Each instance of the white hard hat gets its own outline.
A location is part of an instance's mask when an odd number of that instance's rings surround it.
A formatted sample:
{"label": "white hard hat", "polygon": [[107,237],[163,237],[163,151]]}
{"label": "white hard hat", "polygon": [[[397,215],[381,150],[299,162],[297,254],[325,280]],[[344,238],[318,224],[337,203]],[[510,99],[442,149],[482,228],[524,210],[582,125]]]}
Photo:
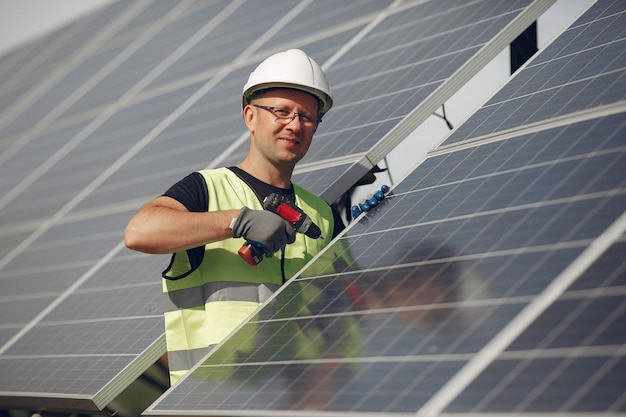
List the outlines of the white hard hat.
{"label": "white hard hat", "polygon": [[283,52],[277,53],[269,57],[259,64],[251,74],[243,89],[242,102],[244,108],[254,94],[261,90],[276,88],[289,88],[301,90],[314,95],[319,101],[319,113],[322,117],[332,106],[333,102],[330,88],[322,68],[311,58],[299,49],[292,49]]}

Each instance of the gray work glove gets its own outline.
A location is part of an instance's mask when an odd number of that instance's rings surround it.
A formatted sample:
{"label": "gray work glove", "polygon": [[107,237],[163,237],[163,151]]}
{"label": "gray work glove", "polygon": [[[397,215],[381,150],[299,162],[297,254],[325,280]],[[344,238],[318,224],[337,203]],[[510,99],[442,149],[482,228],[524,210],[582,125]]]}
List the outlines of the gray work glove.
{"label": "gray work glove", "polygon": [[264,210],[253,210],[244,206],[232,224],[232,234],[234,238],[243,237],[249,242],[255,245],[264,247],[267,256],[271,256],[277,251],[289,244],[294,242],[296,237],[296,232],[293,226],[277,214]]}

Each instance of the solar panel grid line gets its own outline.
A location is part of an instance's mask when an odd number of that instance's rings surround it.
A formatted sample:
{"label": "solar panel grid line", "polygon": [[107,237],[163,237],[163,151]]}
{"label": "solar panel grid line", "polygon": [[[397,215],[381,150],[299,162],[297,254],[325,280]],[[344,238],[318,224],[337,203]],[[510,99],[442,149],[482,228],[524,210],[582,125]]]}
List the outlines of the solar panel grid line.
{"label": "solar panel grid line", "polygon": [[502,360],[514,360],[519,361],[530,357],[531,353],[536,358],[553,358],[560,359],[567,358],[590,357],[618,357],[626,355],[623,345],[603,345],[601,346],[588,346],[566,347],[552,347],[543,349],[511,350],[504,351],[499,358]]}
{"label": "solar panel grid line", "polygon": [[[0,58],[0,77],[7,77],[8,73],[13,71],[13,68],[17,67],[21,61],[25,58],[34,47],[34,41],[20,48],[16,48],[4,53]],[[3,85],[0,89],[0,99],[5,91],[6,86]]]}
{"label": "solar panel grid line", "polygon": [[[148,28],[157,21],[161,19],[171,11],[178,4],[174,3],[163,2],[158,0],[149,0],[147,8],[141,13],[121,31],[107,43],[106,48],[110,49],[128,42],[140,35]],[[202,11],[206,6],[200,2],[195,2],[180,15],[180,18],[184,18],[192,14]],[[122,2],[115,0],[112,4],[114,6]]]}
{"label": "solar panel grid line", "polygon": [[626,213],[624,213],[590,245],[584,250],[582,254],[556,277],[543,292],[490,341],[479,353],[418,410],[416,416],[423,416],[438,415],[449,405],[460,392],[470,384],[472,380],[494,360],[518,335],[552,303],[599,257],[626,231]]}
{"label": "solar panel grid line", "polygon": [[[103,317],[101,318],[86,318],[76,319],[54,320],[50,319],[41,324],[42,327],[48,327],[72,325],[89,324],[129,320],[127,317]],[[133,319],[155,318],[160,318],[160,314],[154,314],[152,315],[137,315],[133,316]],[[104,356],[115,356],[124,355],[129,356],[133,354],[104,354]],[[88,356],[95,357],[103,355],[101,354],[97,354],[84,354],[84,356]],[[56,357],[72,357],[73,355],[68,354],[66,355],[53,355]],[[77,291],[76,294],[81,294],[86,295],[90,293],[86,291],[81,292]],[[12,357],[21,357],[18,355],[6,355],[7,358]],[[41,354],[37,357],[46,356],[46,354]],[[99,291],[97,290],[91,290],[90,292]],[[107,292],[103,290],[99,292]],[[24,357],[28,357],[25,354]]]}
{"label": "solar panel grid line", "polygon": [[39,219],[35,219],[28,221],[21,222],[14,224],[6,226],[3,225],[2,229],[0,229],[0,237],[5,236],[10,236],[20,234],[34,230],[45,220],[41,218]]}
{"label": "solar panel grid line", "polygon": [[[80,258],[71,258],[61,257],[53,258],[47,262],[39,264],[31,262],[24,262],[11,268],[2,269],[2,278],[12,278],[37,274],[45,271],[52,272],[68,269],[94,265],[93,264],[98,254],[89,253]],[[58,242],[60,239],[53,239],[49,240],[42,246],[37,245],[27,251],[25,258],[41,256],[40,254],[46,254],[51,251],[63,254],[63,251],[72,248],[91,245],[100,240],[104,240],[105,246],[113,242],[117,242],[119,235],[119,231],[103,238],[88,238],[84,240],[77,240],[70,238],[64,238],[57,244],[49,244],[49,242]],[[146,258],[135,255],[134,256],[125,252],[122,256],[116,257],[116,261],[122,262],[129,261],[146,260]],[[154,262],[158,262],[164,258],[155,257]],[[79,231],[83,229],[84,225],[77,225]]]}
{"label": "solar panel grid line", "polygon": [[[334,65],[336,60],[342,56],[348,50],[374,27],[378,24],[382,17],[391,13],[398,13],[414,6],[410,4],[404,4],[402,0],[394,0],[394,4],[388,6],[382,11],[373,12],[365,15],[359,16],[335,26],[324,28],[301,37],[297,37],[286,42],[271,47],[262,51],[249,56],[246,60],[241,63],[245,66],[252,65],[272,54],[292,47],[296,44],[303,48],[307,45],[347,31],[365,26],[365,28],[360,30],[358,35],[345,44],[327,60],[320,64],[325,69]],[[182,82],[188,82],[183,79]],[[425,0],[417,0],[421,2]]]}
{"label": "solar panel grid line", "polygon": [[[612,411],[600,413],[588,412],[570,412],[564,411],[557,414],[548,412],[517,412],[513,413],[505,412],[501,412],[496,415],[506,417],[508,416],[513,417],[555,417],[555,415],[562,417],[624,417],[626,414],[618,411]],[[494,413],[490,412],[479,412],[457,413],[453,412],[451,413],[443,413],[439,415],[442,417],[493,417]],[[243,416],[246,414],[238,414],[235,416]],[[340,414],[342,415],[336,415],[343,417],[348,415]],[[398,416],[403,416],[406,414],[401,414]],[[410,416],[414,416],[414,414],[410,414]],[[321,414],[316,415],[321,417]],[[378,414],[372,414],[375,416]]]}
{"label": "solar panel grid line", "polygon": [[565,126],[580,122],[593,120],[607,116],[617,115],[626,112],[626,101],[618,101],[595,107],[557,116],[556,117],[498,131],[480,136],[469,137],[466,139],[450,143],[445,143],[445,137],[439,146],[428,152],[428,156],[436,156],[455,152],[460,150],[473,148],[478,143],[482,144],[493,143],[510,139],[522,135],[530,134],[548,129]]}
{"label": "solar panel grid line", "polygon": [[[445,259],[447,261],[472,261],[496,257],[505,257],[517,255],[543,253],[550,250],[576,249],[585,247],[592,242],[588,239],[578,240],[546,244],[542,245],[526,246],[522,248],[492,250],[486,253],[469,254]],[[397,266],[390,265],[385,267],[385,271],[391,271],[397,267],[402,268],[409,266],[420,266],[431,265],[434,263],[422,262],[412,263],[410,262]],[[401,230],[410,230],[414,228],[413,226],[405,226],[399,228],[389,229],[390,232]],[[423,222],[419,224],[423,226],[436,225],[441,223],[441,221],[434,221],[432,222]],[[361,238],[367,235],[353,235],[354,238]],[[368,268],[367,271],[375,271],[376,269]],[[469,216],[467,218],[474,218],[477,216]],[[460,219],[456,219],[449,222],[455,222]],[[493,216],[499,213],[492,213]],[[502,302],[508,299],[503,298]],[[472,302],[472,305],[479,305]]]}
{"label": "solar panel grid line", "polygon": [[[461,360],[465,361],[472,358],[473,354],[469,353],[444,353],[446,354],[423,355],[416,354],[412,355],[397,355],[365,356],[358,358],[326,358],[312,359],[290,360],[278,360],[272,361],[272,364],[281,365],[306,364],[314,365],[319,364],[352,363],[374,363],[387,362],[391,363],[402,362],[422,362],[431,363],[433,358],[439,361],[454,361]],[[605,347],[598,349],[589,348],[589,355],[598,354],[592,352],[599,352],[610,355],[615,354],[618,348]],[[266,362],[259,362],[249,361],[241,364],[241,366],[250,367],[262,365],[266,365]],[[210,368],[220,368],[229,367],[229,364],[211,364]],[[522,356],[514,352],[510,357],[518,358]],[[209,366],[205,365],[201,367],[209,368]],[[376,314],[374,311],[369,314]],[[570,352],[564,349],[563,352]]]}
{"label": "solar panel grid line", "polygon": [[[135,355],[131,353],[121,353],[115,354],[105,353],[99,354],[91,353],[59,354],[54,354],[41,354],[37,355],[37,358],[42,359],[48,359],[71,358],[92,358],[107,357],[116,358],[121,356],[134,357]],[[12,354],[8,355],[3,355],[3,358],[8,359],[29,359],[33,357],[33,355],[19,354]]]}
{"label": "solar panel grid line", "polygon": [[[559,384],[559,379],[563,378],[572,366],[576,366],[576,362],[584,358],[594,360],[601,357],[605,361],[602,365],[590,370],[585,378],[577,378],[582,382],[575,389],[574,393],[567,398],[556,412],[566,412],[571,410],[579,400],[584,401],[584,397],[595,388],[595,384],[601,384],[603,378],[615,370],[614,366],[619,366],[619,362],[623,360],[623,349],[616,347],[611,351],[610,347],[603,349],[594,349],[590,351],[584,347],[576,347],[564,352],[559,357],[557,354],[541,355],[537,352],[533,351],[531,355],[522,358],[516,361],[517,365],[510,371],[506,378],[500,381],[497,388],[491,390],[485,398],[475,406],[474,410],[485,410],[489,403],[497,399],[499,394],[504,394],[509,385],[514,384],[517,378],[524,378],[524,373],[530,372],[540,356],[544,358],[554,358],[555,365],[546,371],[546,375],[533,386],[513,410],[531,409],[534,401],[541,401],[540,397],[551,390],[553,386]],[[620,409],[609,404],[606,409],[618,411]]]}
{"label": "solar panel grid line", "polygon": [[[97,208],[86,209],[78,211],[72,211],[58,221],[57,225],[69,224],[83,221],[91,219],[97,219],[109,215],[124,212],[131,212],[145,203],[146,199],[143,197],[139,197],[139,198],[119,203],[115,203]],[[0,231],[0,236],[3,234]]]}
{"label": "solar panel grid line", "polygon": [[132,3],[126,11],[119,18],[114,20],[98,33],[97,33],[78,50],[74,53],[72,58],[64,63],[64,66],[57,69],[48,74],[45,80],[34,85],[33,88],[7,111],[0,115],[0,130],[4,128],[8,122],[24,111],[37,100],[42,97],[51,86],[55,84],[73,68],[89,56],[109,39],[147,6],[147,3]]}
{"label": "solar panel grid line", "polygon": [[[227,3],[222,0],[207,2],[195,2],[176,19],[171,21],[163,31],[158,34],[156,38],[143,48],[125,64],[122,69],[106,80],[105,89],[101,84],[94,92],[93,96],[84,98],[77,106],[71,108],[72,112],[82,111],[83,109],[106,104],[121,95],[130,83],[139,78],[158,64],[208,22],[212,21],[226,9]],[[140,36],[146,31],[146,27],[136,27],[131,31],[126,31],[108,44],[107,50],[114,50]],[[173,8],[178,3],[160,2],[153,3],[157,5],[167,5]],[[106,88],[113,89],[112,94],[107,93]],[[213,63],[207,67],[212,68]],[[220,40],[216,37],[215,41]]]}
{"label": "solar panel grid line", "polygon": [[[39,135],[52,123],[65,113],[72,105],[82,97],[87,94],[99,83],[106,77],[119,67],[119,65],[132,55],[156,35],[160,29],[167,25],[170,20],[175,18],[192,4],[192,0],[187,2],[182,2],[161,20],[157,22],[135,39],[112,60],[108,62],[85,82],[74,90],[48,113],[40,119],[26,132],[20,135],[19,139],[13,143],[9,149],[3,151],[0,155],[0,164],[12,157],[20,149],[29,141],[35,139]],[[66,72],[70,72],[74,67],[65,68]],[[52,78],[49,83],[51,84],[59,80]],[[130,13],[127,17],[129,18],[133,17],[134,13]],[[62,73],[59,77],[67,75]],[[142,9],[135,12],[140,13]]]}

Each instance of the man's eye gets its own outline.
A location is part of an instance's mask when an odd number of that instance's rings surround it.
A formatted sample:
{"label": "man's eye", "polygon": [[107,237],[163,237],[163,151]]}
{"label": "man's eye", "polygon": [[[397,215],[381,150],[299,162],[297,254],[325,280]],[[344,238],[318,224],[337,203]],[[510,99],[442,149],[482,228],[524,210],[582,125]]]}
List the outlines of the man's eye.
{"label": "man's eye", "polygon": [[284,109],[277,109],[276,108],[275,113],[278,117],[289,117],[291,113],[291,112],[288,111]]}
{"label": "man's eye", "polygon": [[300,118],[303,123],[312,123],[312,118],[306,115],[302,115],[301,113]]}

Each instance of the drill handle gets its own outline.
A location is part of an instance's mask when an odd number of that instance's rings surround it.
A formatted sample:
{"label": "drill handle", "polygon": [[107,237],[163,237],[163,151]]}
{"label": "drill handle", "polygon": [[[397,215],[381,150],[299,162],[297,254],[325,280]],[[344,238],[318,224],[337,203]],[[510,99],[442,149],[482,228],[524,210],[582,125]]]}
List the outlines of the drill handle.
{"label": "drill handle", "polygon": [[[304,211],[281,196],[274,192],[264,199],[263,204],[263,208],[278,215],[291,224],[297,232],[302,233],[311,238],[316,239],[321,238],[321,230]],[[249,241],[239,249],[238,253],[249,265],[254,266],[258,265],[262,260],[265,253],[265,248],[254,244]]]}
{"label": "drill handle", "polygon": [[248,242],[241,247],[238,251],[238,253],[242,259],[244,259],[249,265],[254,266],[258,265],[262,261],[265,251],[262,246],[258,246]]}

